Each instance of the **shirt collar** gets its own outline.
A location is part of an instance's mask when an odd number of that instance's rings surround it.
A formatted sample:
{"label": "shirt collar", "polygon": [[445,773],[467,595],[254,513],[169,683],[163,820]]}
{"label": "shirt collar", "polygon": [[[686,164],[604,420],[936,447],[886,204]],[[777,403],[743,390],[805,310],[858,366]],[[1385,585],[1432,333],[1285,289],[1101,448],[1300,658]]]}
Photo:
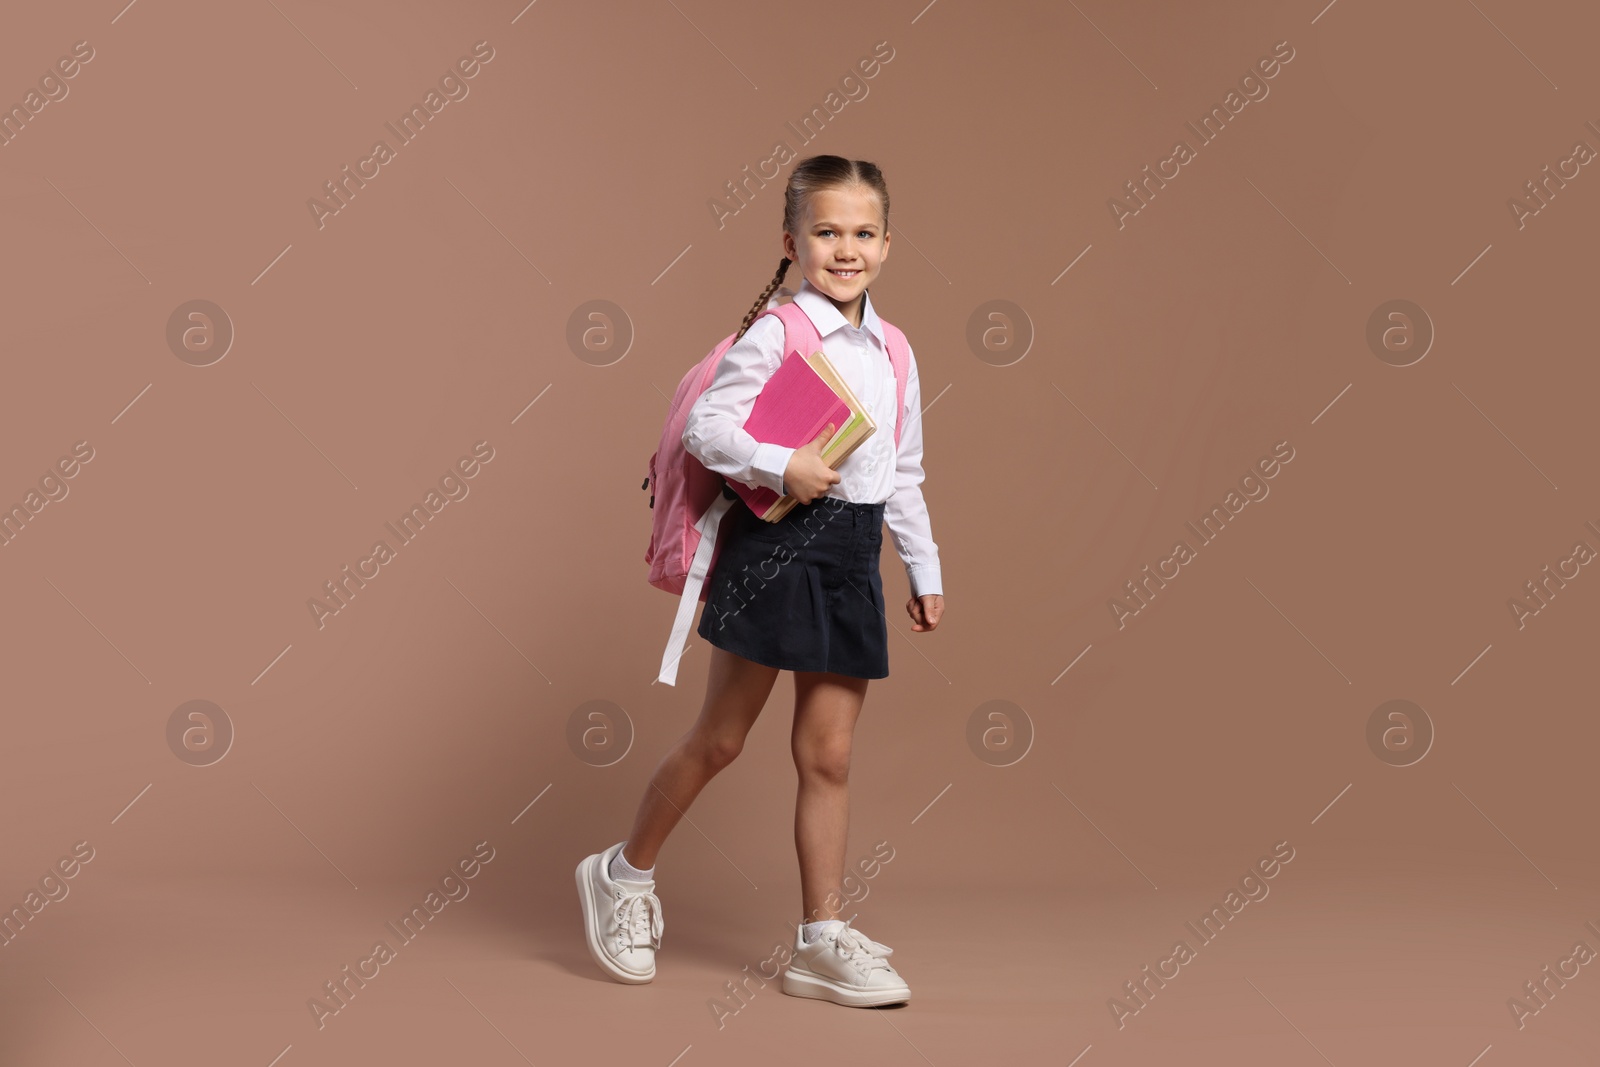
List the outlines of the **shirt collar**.
{"label": "shirt collar", "polygon": [[[830,299],[814,287],[808,279],[803,278],[792,302],[799,304],[817,328],[820,337],[824,337],[840,327],[849,325],[848,321]],[[887,342],[879,319],[871,302],[870,295],[863,292],[862,328],[875,337],[883,348],[887,351]]]}

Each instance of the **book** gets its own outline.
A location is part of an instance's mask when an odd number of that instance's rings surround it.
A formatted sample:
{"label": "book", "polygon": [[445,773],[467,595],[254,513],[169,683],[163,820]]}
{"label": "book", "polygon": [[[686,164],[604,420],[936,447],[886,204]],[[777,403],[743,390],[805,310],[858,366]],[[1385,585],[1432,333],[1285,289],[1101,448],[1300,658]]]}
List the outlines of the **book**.
{"label": "book", "polygon": [[[802,357],[797,350],[791,350],[756,398],[742,428],[759,442],[798,448],[815,438],[830,421],[836,429],[822,450],[821,459],[835,471],[853,451],[876,432],[878,425],[821,351]],[[728,483],[758,517],[775,523],[799,502],[793,496],[781,495],[766,486],[750,487],[731,478]]]}

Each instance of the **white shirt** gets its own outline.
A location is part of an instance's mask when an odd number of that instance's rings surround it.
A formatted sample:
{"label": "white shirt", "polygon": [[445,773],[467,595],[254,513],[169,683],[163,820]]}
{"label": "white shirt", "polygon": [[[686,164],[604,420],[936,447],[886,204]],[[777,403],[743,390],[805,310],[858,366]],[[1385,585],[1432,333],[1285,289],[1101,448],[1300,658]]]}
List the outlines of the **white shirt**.
{"label": "white shirt", "polygon": [[[914,354],[909,358],[904,420],[898,452],[894,442],[896,382],[883,329],[868,296],[863,294],[862,327],[853,327],[830,300],[804,279],[792,299],[810,318],[822,340],[823,353],[869,412],[879,428],[836,469],[841,479],[824,495],[856,503],[885,502],[884,514],[895,546],[904,564],[913,596],[942,593],[941,568],[921,485],[924,478],[919,374]],[[711,470],[751,487],[764,486],[784,495],[783,476],[794,448],[756,440],[742,428],[762,387],[777,370],[783,358],[784,326],[778,316],[761,316],[721,357],[710,384],[691,407],[682,439],[685,449]],[[780,289],[767,306],[774,306],[788,290]]]}

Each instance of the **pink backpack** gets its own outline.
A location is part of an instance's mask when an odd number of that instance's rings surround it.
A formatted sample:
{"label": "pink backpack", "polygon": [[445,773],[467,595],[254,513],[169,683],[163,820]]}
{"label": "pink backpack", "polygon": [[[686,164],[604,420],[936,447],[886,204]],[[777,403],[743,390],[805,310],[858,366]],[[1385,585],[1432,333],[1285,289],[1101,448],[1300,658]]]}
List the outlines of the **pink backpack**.
{"label": "pink backpack", "polygon": [[[642,487],[651,489],[652,531],[645,557],[650,585],[681,597],[658,680],[672,686],[696,604],[709,598],[708,578],[721,548],[716,536],[723,515],[737,498],[722,475],[710,470],[684,448],[682,439],[691,407],[712,381],[719,361],[739,336],[735,333],[727,336],[683,377],[677,389],[656,452],[650,457],[647,476]],[[821,350],[820,335],[804,310],[792,302],[767,307],[761,315],[777,314],[785,324],[784,360],[797,351],[809,353]],[[880,318],[897,384],[895,442],[898,447],[903,424],[905,387],[909,373],[909,346],[902,331]]]}

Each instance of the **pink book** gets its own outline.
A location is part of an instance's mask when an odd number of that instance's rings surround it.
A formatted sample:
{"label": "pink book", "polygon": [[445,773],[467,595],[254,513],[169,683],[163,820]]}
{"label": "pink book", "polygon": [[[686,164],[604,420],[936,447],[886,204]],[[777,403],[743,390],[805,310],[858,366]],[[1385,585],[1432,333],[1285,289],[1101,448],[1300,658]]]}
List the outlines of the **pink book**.
{"label": "pink book", "polygon": [[[852,451],[876,431],[875,422],[820,351],[804,358],[792,350],[758,395],[742,428],[758,441],[796,448],[813,440],[830,421],[836,429],[824,448],[822,457],[831,469],[837,469]],[[783,496],[764,486],[753,488],[731,478],[728,483],[758,517],[776,522],[798,502],[791,496]]]}

